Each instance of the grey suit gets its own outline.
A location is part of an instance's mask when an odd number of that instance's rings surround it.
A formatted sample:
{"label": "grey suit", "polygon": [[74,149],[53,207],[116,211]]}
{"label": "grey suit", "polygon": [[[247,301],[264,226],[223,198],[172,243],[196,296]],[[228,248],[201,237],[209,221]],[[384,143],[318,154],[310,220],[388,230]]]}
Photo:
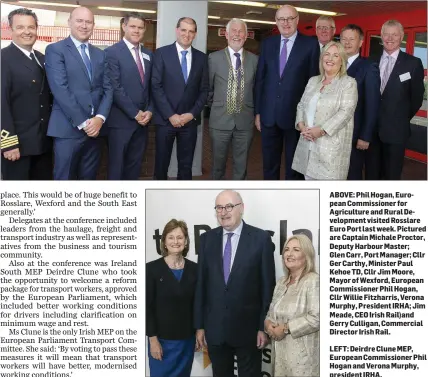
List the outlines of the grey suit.
{"label": "grey suit", "polygon": [[254,108],[253,93],[258,57],[250,52],[243,50],[242,64],[244,71],[244,94],[242,107],[240,113],[229,114],[227,110],[227,97],[229,70],[230,64],[226,54],[230,54],[228,48],[211,53],[208,60],[209,66],[210,92],[209,90],[208,104],[211,108],[209,124],[212,143],[212,158],[213,162],[212,173],[213,179],[224,179],[229,145],[232,141],[233,171],[232,179],[237,180],[245,179],[246,175],[248,155],[253,136],[254,124]]}

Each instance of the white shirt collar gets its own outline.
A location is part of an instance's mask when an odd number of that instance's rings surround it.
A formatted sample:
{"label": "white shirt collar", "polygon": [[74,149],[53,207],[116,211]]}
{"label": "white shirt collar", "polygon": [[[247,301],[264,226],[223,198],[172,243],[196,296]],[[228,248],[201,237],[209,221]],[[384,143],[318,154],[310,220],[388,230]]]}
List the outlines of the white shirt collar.
{"label": "white shirt collar", "polygon": [[238,235],[239,237],[242,231],[243,225],[243,221],[241,220],[240,224],[235,230],[231,231],[229,231],[223,228],[223,236],[229,233],[232,233]]}
{"label": "white shirt collar", "polygon": [[[228,47],[229,53],[231,57],[234,56],[235,52],[236,53],[229,45]],[[242,59],[243,52],[243,48],[241,48],[238,52],[240,55]]]}
{"label": "white shirt collar", "polygon": [[33,53],[34,55],[34,51],[33,49],[30,51],[24,49],[19,46],[14,42],[12,42],[16,47],[24,53],[27,57],[31,59],[31,58],[30,54]]}
{"label": "white shirt collar", "polygon": [[191,45],[188,49],[184,49],[177,41],[176,44],[175,42],[176,46],[176,47],[179,54],[180,54],[180,56],[182,51],[186,51],[189,53],[185,56],[187,56],[191,55]]}
{"label": "white shirt collar", "polygon": [[390,56],[395,60],[397,60],[400,50],[401,49],[399,49],[395,51],[391,54],[389,54],[384,50],[382,55],[382,59],[387,58],[385,57]]}
{"label": "white shirt collar", "polygon": [[358,53],[350,57],[348,57],[348,67],[350,67],[353,62],[358,58],[360,54]]}
{"label": "white shirt collar", "polygon": [[[125,38],[123,38],[123,40],[127,46],[130,50],[133,50],[135,46],[131,43]],[[141,50],[141,42],[139,45],[139,50]]]}
{"label": "white shirt collar", "polygon": [[294,43],[295,40],[297,36],[297,30],[293,35],[287,38],[282,35],[281,36],[281,42],[282,44],[282,40],[287,39],[289,40],[287,41],[290,41]]}
{"label": "white shirt collar", "polygon": [[70,34],[70,37],[73,42],[78,50],[82,44],[86,45],[86,46],[89,50],[89,43],[87,42],[81,43],[83,42],[81,42],[76,39]]}

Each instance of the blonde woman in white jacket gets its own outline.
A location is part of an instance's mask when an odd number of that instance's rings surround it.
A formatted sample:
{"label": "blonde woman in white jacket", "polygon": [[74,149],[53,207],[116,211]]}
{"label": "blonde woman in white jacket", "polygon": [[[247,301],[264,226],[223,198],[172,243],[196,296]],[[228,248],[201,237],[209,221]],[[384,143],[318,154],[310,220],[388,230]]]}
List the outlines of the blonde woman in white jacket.
{"label": "blonde woman in white jacket", "polygon": [[292,168],[305,175],[306,180],[346,180],[349,168],[354,122],[354,113],[358,99],[357,85],[355,79],[346,74],[347,64],[347,57],[342,45],[338,42],[331,42],[324,47],[320,60],[320,75],[311,78],[306,86],[305,91],[297,107],[296,128],[301,134],[293,160]]}

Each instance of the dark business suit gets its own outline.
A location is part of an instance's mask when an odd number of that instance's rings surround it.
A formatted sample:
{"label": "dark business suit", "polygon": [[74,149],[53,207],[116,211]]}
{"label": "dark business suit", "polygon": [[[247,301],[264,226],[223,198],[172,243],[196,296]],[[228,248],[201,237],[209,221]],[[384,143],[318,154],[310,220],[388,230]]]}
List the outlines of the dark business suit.
{"label": "dark business suit", "polygon": [[225,377],[234,376],[233,369],[233,354],[238,356],[238,367],[240,375],[250,377],[255,376],[260,377],[261,371],[261,353],[256,347],[258,331],[263,331],[265,318],[271,301],[275,282],[275,272],[273,250],[273,245],[270,236],[267,232],[244,223],[237,248],[235,257],[227,284],[224,280],[223,269],[223,228],[219,227],[204,233],[201,237],[198,260],[198,278],[195,302],[195,329],[204,329],[210,357],[213,364],[214,376]]}
{"label": "dark business suit", "polygon": [[273,36],[263,41],[257,69],[255,89],[255,114],[260,114],[261,124],[264,180],[280,179],[280,170],[282,150],[285,142],[286,179],[301,178],[299,174],[291,169],[294,154],[299,137],[299,133],[295,128],[296,109],[305,89],[307,83],[310,78],[319,74],[319,63],[320,47],[316,39],[298,33],[295,40],[282,75],[280,77],[280,67],[281,35]]}
{"label": "dark business suit", "polygon": [[[44,69],[44,55],[37,51],[33,51],[41,66],[27,56],[17,47],[13,43],[1,50],[1,149],[2,175],[4,180],[47,180],[52,178],[52,140],[46,135],[51,109],[51,96]],[[3,153],[19,147],[20,159],[16,161],[11,161],[3,157]]]}
{"label": "dark business suit", "polygon": [[378,64],[358,56],[352,63],[348,69],[347,74],[355,79],[357,83],[358,95],[358,101],[354,116],[354,125],[352,147],[348,177],[348,180],[362,180],[362,172],[366,155],[366,151],[357,149],[356,146],[358,139],[371,143],[373,139],[373,135],[375,131],[380,102],[380,76]]}
{"label": "dark business suit", "polygon": [[[371,169],[367,178],[370,179],[400,180],[404,160],[405,148],[408,139],[410,135],[410,121],[421,107],[423,101],[424,87],[424,71],[422,63],[420,59],[406,53],[400,51],[385,88],[381,96],[381,102],[379,112],[375,142],[369,148],[369,156]],[[400,80],[400,75],[406,75],[410,75],[409,80],[404,76]],[[380,63],[381,57],[379,57],[376,62]]]}
{"label": "dark business suit", "polygon": [[144,82],[141,81],[137,65],[133,54],[125,42],[122,40],[105,50],[108,64],[108,72],[113,89],[113,102],[108,120],[106,122],[108,129],[109,159],[108,170],[108,178],[114,180],[137,180],[140,174],[141,166],[147,144],[148,135],[147,126],[142,126],[134,119],[139,111],[149,111],[153,113],[153,105],[150,93],[150,82],[153,58],[153,54],[141,46],[144,64]]}
{"label": "dark business suit", "polygon": [[[79,131],[78,126],[87,120],[99,114],[107,118],[111,107],[113,93],[108,76],[105,72],[106,61],[104,51],[89,44],[89,52],[92,70],[91,80],[81,55],[69,36],[65,40],[49,45],[46,50],[46,72],[54,99],[53,107],[48,129],[48,135],[54,137],[54,152],[55,156],[54,179],[58,180],[81,179],[95,179],[100,160],[100,137],[94,138],[88,137],[83,129]],[[99,135],[105,134],[104,126]]]}
{"label": "dark business suit", "polygon": [[[156,142],[155,179],[166,180],[174,142],[177,138],[177,149],[178,171],[177,179],[186,180],[191,180],[193,159],[197,136],[197,126],[200,122],[200,115],[207,101],[209,85],[207,57],[204,53],[192,47],[191,52],[192,57],[191,68],[187,82],[185,83],[175,43],[157,49],[154,55],[154,63],[152,77],[152,92],[155,105],[154,124],[156,124]],[[195,118],[182,127],[177,129],[171,125],[169,118],[175,114],[179,115],[190,112]]]}

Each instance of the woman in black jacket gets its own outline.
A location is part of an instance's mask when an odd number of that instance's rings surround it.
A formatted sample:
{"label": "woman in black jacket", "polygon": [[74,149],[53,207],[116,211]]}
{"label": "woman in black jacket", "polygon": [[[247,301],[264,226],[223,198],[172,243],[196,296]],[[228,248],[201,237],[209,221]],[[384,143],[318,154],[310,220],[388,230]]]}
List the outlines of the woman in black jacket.
{"label": "woman in black jacket", "polygon": [[189,249],[189,237],[186,222],[173,219],[166,224],[162,234],[161,241],[162,258],[149,262],[146,266],[146,304],[147,334],[149,338],[149,356],[150,376],[155,377],[186,377],[190,376],[193,362],[195,346],[195,330],[193,324],[193,304],[197,275],[197,264],[185,258]]}

